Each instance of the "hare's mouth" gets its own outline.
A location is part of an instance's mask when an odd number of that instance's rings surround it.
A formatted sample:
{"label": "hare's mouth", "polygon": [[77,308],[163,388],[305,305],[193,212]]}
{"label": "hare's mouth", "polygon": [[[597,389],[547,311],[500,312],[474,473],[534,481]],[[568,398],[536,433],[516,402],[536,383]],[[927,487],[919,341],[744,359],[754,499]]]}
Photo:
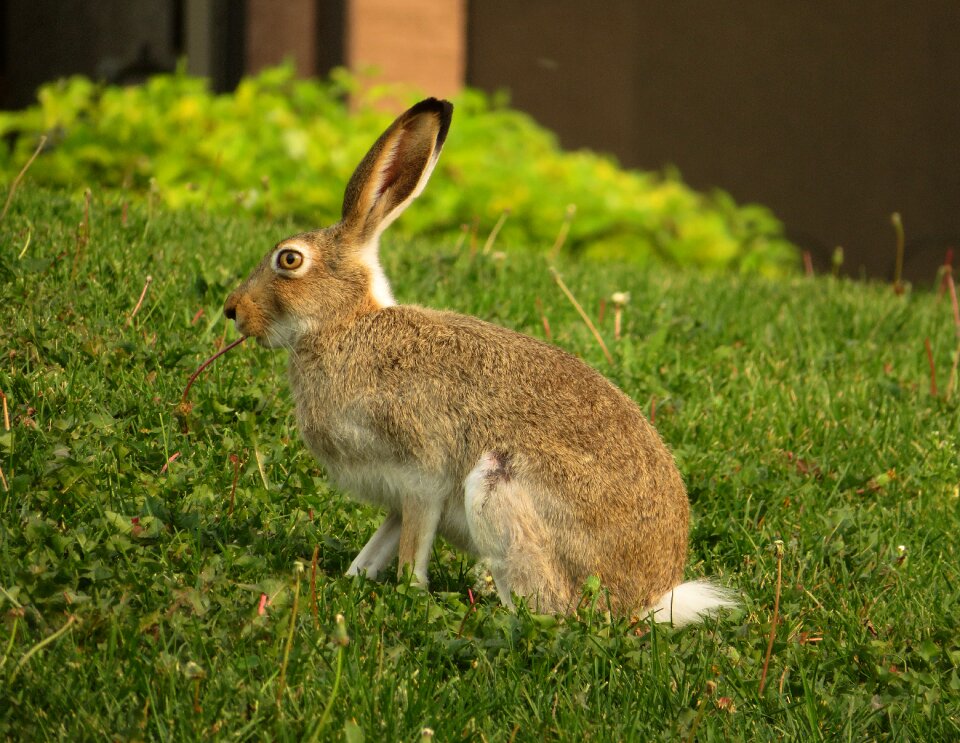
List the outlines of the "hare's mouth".
{"label": "hare's mouth", "polygon": [[257,334],[251,331],[251,330],[244,321],[242,317],[235,317],[233,320],[235,328],[238,333],[246,338],[257,338]]}
{"label": "hare's mouth", "polygon": [[[251,317],[247,314],[243,313],[235,313],[231,318],[238,333],[246,338],[252,338],[260,345],[271,349],[280,343],[280,335],[275,330],[274,323],[269,323],[257,322],[257,316]],[[275,339],[271,336],[279,336]]]}

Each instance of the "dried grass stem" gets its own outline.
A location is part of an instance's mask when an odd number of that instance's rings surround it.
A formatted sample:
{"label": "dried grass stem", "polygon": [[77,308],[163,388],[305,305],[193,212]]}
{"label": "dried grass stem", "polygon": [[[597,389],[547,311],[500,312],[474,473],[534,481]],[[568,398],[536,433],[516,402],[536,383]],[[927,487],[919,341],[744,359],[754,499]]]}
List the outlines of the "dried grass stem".
{"label": "dried grass stem", "polygon": [[563,281],[556,269],[552,268],[550,270],[556,283],[577,311],[598,343],[607,361],[611,366],[614,365],[614,360],[607,347],[595,326],[581,305]]}

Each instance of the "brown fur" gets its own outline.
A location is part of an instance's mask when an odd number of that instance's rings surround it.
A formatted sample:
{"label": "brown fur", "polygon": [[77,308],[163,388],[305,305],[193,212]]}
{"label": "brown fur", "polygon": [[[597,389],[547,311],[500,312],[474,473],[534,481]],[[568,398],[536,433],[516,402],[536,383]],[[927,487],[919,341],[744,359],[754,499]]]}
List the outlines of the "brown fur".
{"label": "brown fur", "polygon": [[[289,375],[302,437],[336,482],[360,498],[384,508],[389,515],[349,571],[377,573],[390,556],[398,553],[400,572],[409,566],[423,583],[435,533],[488,560],[505,602],[513,590],[545,610],[564,611],[577,603],[584,580],[594,574],[609,588],[615,610],[626,614],[651,606],[680,583],[687,549],[688,504],[683,482],[665,445],[634,403],[592,368],[556,347],[475,318],[414,306],[392,306],[377,289],[376,238],[382,230],[421,190],[440,151],[453,107],[430,98],[403,114],[376,143],[348,184],[342,221],[331,228],[295,236],[280,243],[228,299],[225,310],[244,334],[289,350]],[[305,269],[290,275],[273,269],[273,255],[287,247],[305,254]]]}

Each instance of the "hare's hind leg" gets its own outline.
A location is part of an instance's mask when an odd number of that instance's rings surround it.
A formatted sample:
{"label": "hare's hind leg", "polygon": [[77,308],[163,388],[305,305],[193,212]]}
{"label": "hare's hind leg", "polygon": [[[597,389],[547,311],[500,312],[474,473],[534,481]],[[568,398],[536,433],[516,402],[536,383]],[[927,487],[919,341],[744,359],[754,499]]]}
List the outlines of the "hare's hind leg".
{"label": "hare's hind leg", "polygon": [[382,568],[397,554],[401,530],[401,518],[399,513],[389,512],[385,519],[354,560],[346,572],[349,577],[364,573],[371,579],[375,579]]}
{"label": "hare's hind leg", "polygon": [[534,506],[528,487],[515,477],[510,454],[493,451],[483,456],[465,480],[465,506],[467,526],[479,556],[488,563],[501,599],[506,606],[513,608],[512,592],[524,597],[536,611],[559,611],[565,609],[570,600],[562,574],[557,568],[549,547],[548,530]]}

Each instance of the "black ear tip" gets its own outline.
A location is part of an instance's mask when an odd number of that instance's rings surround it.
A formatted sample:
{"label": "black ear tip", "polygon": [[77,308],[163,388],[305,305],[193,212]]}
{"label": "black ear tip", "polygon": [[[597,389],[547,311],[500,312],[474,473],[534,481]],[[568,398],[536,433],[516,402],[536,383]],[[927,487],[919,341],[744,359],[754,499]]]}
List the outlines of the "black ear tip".
{"label": "black ear tip", "polygon": [[439,130],[437,140],[438,146],[442,146],[448,132],[452,117],[454,105],[445,99],[438,99],[434,97],[430,97],[419,102],[410,108],[406,113],[406,118],[428,113],[432,113],[438,117],[439,121]]}
{"label": "black ear tip", "polygon": [[408,114],[413,115],[430,112],[436,113],[442,117],[448,118],[452,115],[453,107],[452,103],[444,99],[438,99],[434,97],[430,97],[420,101],[409,109]]}

